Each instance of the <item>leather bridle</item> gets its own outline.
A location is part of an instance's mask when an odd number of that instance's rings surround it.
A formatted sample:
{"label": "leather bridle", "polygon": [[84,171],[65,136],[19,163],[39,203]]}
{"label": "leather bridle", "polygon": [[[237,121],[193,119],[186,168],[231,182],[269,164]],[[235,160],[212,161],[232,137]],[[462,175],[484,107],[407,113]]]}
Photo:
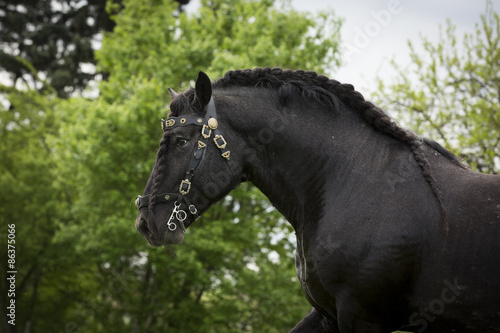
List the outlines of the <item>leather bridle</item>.
{"label": "leather bridle", "polygon": [[[213,98],[208,102],[207,111],[204,118],[200,117],[188,116],[170,117],[165,120],[161,120],[162,129],[165,132],[177,127],[190,125],[201,126],[201,135],[190,161],[185,177],[181,182],[179,188],[179,193],[164,193],[156,196],[155,203],[169,203],[175,200],[174,204],[174,208],[167,223],[168,230],[175,231],[177,227],[173,219],[178,220],[183,232],[186,233],[186,229],[184,225],[184,221],[187,217],[186,211],[180,208],[184,204],[191,215],[196,219],[199,217],[197,208],[189,200],[187,196],[190,192],[193,178],[195,174],[196,169],[203,158],[209,139],[213,136],[213,141],[218,149],[221,151],[221,155],[226,161],[231,171],[234,181],[234,187],[240,184],[240,179],[236,167],[230,155],[230,150],[227,149],[227,143],[222,134],[219,127],[215,105]],[[138,209],[149,206],[149,201],[150,195],[139,195],[135,202]]]}

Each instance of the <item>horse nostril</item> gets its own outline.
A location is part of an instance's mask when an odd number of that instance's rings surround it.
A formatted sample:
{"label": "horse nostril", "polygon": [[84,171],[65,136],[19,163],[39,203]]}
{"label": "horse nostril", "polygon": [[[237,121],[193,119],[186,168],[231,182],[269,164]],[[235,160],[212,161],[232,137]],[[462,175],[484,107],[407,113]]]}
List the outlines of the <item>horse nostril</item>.
{"label": "horse nostril", "polygon": [[147,238],[150,234],[150,231],[147,225],[147,223],[145,219],[141,218],[136,228],[143,236]]}

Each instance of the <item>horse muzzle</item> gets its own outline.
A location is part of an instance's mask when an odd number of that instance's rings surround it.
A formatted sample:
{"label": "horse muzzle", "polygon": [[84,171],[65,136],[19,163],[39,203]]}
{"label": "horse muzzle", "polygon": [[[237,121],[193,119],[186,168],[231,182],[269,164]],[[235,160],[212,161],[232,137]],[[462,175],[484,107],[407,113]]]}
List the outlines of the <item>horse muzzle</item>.
{"label": "horse muzzle", "polygon": [[183,229],[177,225],[177,223],[170,221],[170,226],[164,218],[158,218],[150,219],[150,215],[146,210],[142,210],[137,216],[135,225],[137,230],[148,242],[152,247],[160,247],[166,245],[179,244],[183,241],[184,235]]}

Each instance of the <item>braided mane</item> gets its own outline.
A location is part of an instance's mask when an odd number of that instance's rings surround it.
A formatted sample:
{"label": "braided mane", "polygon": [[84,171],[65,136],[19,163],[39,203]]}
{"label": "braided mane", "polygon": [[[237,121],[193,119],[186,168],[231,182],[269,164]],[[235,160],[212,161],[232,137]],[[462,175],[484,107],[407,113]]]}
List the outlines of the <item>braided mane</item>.
{"label": "braided mane", "polygon": [[149,222],[148,224],[154,233],[158,233],[157,227],[155,222],[155,216],[153,210],[158,193],[157,192],[159,187],[165,176],[166,168],[166,152],[168,145],[169,141],[169,137],[167,135],[163,134],[159,147],[156,160],[153,171],[154,177],[148,205],[148,210]]}
{"label": "braided mane", "polygon": [[343,84],[313,71],[293,70],[284,70],[280,68],[267,68],[262,68],[228,71],[223,78],[216,80],[213,84],[213,88],[223,88],[233,86],[263,87],[278,90],[281,103],[285,103],[290,97],[300,95],[306,99],[311,99],[327,105],[338,107],[338,100],[346,105],[350,110],[360,113],[365,120],[378,131],[386,134],[408,145],[421,169],[424,177],[428,182],[440,205],[442,214],[445,221],[445,229],[448,229],[446,222],[446,210],[434,177],[431,173],[430,165],[424,154],[422,145],[425,143],[457,165],[463,167],[456,156],[434,141],[421,137],[414,133],[400,127],[380,108],[368,101],[350,84]]}
{"label": "braided mane", "polygon": [[307,99],[311,99],[327,105],[337,106],[339,100],[350,109],[361,114],[365,120],[377,130],[393,137],[413,147],[426,143],[456,164],[461,165],[456,156],[432,140],[423,138],[412,132],[399,127],[383,110],[365,99],[362,94],[355,90],[352,84],[343,84],[313,71],[293,70],[283,70],[279,68],[267,68],[262,68],[228,71],[223,78],[216,80],[213,84],[213,88],[223,88],[235,85],[271,88],[279,91],[281,103],[283,103],[293,96],[301,95]]}

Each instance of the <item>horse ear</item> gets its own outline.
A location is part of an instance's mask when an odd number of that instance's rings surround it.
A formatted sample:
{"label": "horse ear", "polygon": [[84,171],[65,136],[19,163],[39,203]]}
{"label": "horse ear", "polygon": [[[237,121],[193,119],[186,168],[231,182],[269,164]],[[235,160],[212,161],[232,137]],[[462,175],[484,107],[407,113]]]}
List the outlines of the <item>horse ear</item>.
{"label": "horse ear", "polygon": [[168,87],[168,90],[170,94],[172,101],[177,95],[178,97],[178,93],[176,93],[172,88]]}
{"label": "horse ear", "polygon": [[200,71],[196,82],[195,89],[195,102],[198,103],[199,110],[203,111],[208,104],[211,98],[212,94],[212,87],[211,82],[207,74],[201,71]]}

